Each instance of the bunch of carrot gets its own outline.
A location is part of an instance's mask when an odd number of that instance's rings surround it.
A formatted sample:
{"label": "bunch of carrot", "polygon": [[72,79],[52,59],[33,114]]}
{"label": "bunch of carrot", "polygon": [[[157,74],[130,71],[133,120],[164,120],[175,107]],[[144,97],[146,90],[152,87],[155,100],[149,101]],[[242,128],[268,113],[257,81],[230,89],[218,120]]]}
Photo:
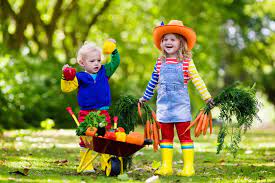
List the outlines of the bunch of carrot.
{"label": "bunch of carrot", "polygon": [[[158,150],[158,146],[160,142],[160,126],[156,119],[156,115],[154,111],[152,109],[151,112],[151,118],[147,118],[146,121],[144,129],[144,138],[147,139],[153,140],[153,147],[154,151],[156,151]],[[142,120],[142,116],[141,105],[142,104],[138,103],[138,113]]]}
{"label": "bunch of carrot", "polygon": [[209,125],[210,130],[210,134],[212,134],[212,125],[213,127],[212,119],[212,115],[210,110],[208,111],[201,109],[198,115],[193,122],[191,122],[187,129],[186,129],[184,133],[188,130],[193,126],[195,125],[195,127],[194,131],[195,137],[199,137],[202,132],[204,136],[205,134],[206,136],[207,129]]}

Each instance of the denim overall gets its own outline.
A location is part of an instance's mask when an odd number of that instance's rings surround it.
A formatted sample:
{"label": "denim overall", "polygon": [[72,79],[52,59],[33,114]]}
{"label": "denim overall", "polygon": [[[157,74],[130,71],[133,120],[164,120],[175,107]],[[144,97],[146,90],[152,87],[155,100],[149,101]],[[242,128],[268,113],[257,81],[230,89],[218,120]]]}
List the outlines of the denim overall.
{"label": "denim overall", "polygon": [[167,123],[180,122],[188,122],[192,120],[191,113],[190,99],[189,97],[188,90],[187,86],[184,86],[183,66],[182,62],[175,64],[167,64],[163,62],[160,69],[159,84],[158,94],[157,99],[157,118],[159,122]]}

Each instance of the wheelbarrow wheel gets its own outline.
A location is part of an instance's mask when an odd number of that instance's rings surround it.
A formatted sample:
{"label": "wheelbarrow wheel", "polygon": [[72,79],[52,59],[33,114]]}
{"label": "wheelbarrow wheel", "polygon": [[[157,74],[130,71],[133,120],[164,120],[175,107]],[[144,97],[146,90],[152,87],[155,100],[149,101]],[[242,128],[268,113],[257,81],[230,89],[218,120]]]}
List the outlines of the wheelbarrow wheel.
{"label": "wheelbarrow wheel", "polygon": [[105,174],[108,176],[116,176],[120,174],[121,168],[121,164],[120,160],[116,157],[113,157],[108,160],[108,165],[105,169]]}

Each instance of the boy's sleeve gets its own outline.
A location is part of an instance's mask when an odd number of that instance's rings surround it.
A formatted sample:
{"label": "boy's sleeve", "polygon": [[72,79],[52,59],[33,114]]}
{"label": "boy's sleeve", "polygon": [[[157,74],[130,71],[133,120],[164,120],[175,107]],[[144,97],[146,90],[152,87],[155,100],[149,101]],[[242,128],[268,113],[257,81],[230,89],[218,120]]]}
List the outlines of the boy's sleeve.
{"label": "boy's sleeve", "polygon": [[154,89],[155,89],[158,83],[159,75],[159,73],[157,71],[157,63],[154,67],[154,71],[153,72],[150,80],[147,86],[143,96],[144,99],[149,100],[153,97],[154,93]]}
{"label": "boy's sleeve", "polygon": [[120,57],[119,53],[117,49],[116,49],[112,52],[111,57],[111,61],[108,63],[104,65],[106,70],[106,74],[108,78],[110,78],[116,70],[120,63]]}
{"label": "boy's sleeve", "polygon": [[62,92],[68,93],[73,91],[78,88],[78,81],[76,75],[73,80],[69,81],[65,80],[62,76],[61,83],[61,88]]}
{"label": "boy's sleeve", "polygon": [[191,79],[196,88],[200,94],[203,100],[205,101],[210,98],[211,98],[211,96],[207,89],[205,84],[201,77],[200,76],[197,70],[193,61],[192,59],[189,63],[189,70]]}

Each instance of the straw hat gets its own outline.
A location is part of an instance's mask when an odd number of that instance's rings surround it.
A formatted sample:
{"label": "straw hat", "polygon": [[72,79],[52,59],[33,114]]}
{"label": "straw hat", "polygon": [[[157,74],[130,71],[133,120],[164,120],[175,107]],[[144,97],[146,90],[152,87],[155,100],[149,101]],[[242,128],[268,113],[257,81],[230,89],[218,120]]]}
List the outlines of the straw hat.
{"label": "straw hat", "polygon": [[161,50],[160,44],[161,42],[162,37],[166,34],[171,33],[175,33],[181,35],[186,38],[187,42],[188,49],[190,50],[194,47],[196,40],[196,33],[190,28],[183,25],[182,21],[176,20],[172,20],[166,25],[164,25],[162,21],[162,24],[159,26],[155,27],[155,28],[153,32],[153,37],[155,46],[160,50]]}

